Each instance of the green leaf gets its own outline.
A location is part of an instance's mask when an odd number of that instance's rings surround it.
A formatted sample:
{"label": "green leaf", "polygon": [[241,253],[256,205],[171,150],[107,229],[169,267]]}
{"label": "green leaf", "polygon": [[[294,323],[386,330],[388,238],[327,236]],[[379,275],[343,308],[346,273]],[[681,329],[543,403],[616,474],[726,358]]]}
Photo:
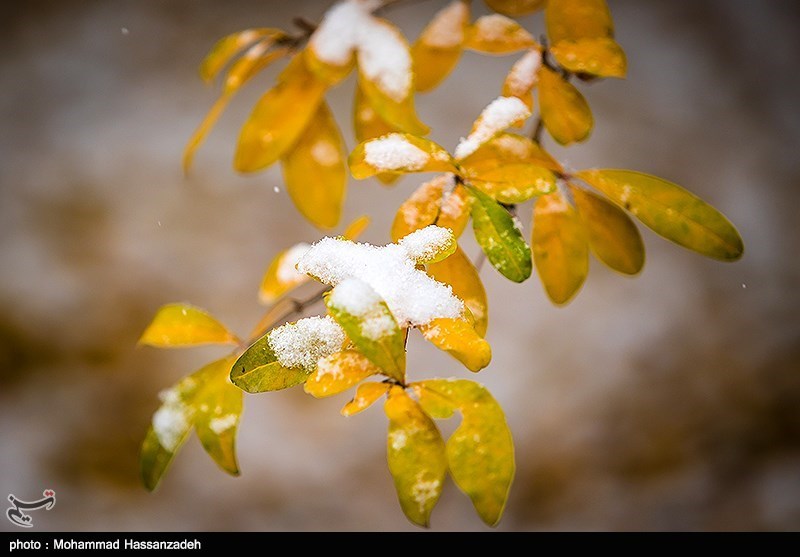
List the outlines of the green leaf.
{"label": "green leaf", "polygon": [[362,354],[354,350],[345,350],[333,354],[319,361],[316,370],[308,379],[305,384],[305,391],[315,397],[320,398],[338,394],[354,386],[361,381],[382,371]]}
{"label": "green leaf", "polygon": [[660,235],[682,246],[706,256],[723,261],[735,261],[742,256],[744,249],[742,240],[736,229],[726,217],[716,209],[688,191],[675,184],[654,176],[630,170],[602,169],[578,172],[578,177],[602,192],[617,204],[629,211],[647,226]]}
{"label": "green leaf", "polygon": [[585,230],[576,211],[563,197],[559,192],[538,198],[534,207],[532,231],[532,249],[538,274],[551,300],[557,304],[565,304],[572,299],[585,281],[589,267],[589,248]]}
{"label": "green leaf", "polygon": [[159,309],[139,340],[139,344],[143,344],[158,347],[177,347],[194,346],[206,344],[236,344],[239,340],[217,320],[204,310],[187,304],[168,304]]}
{"label": "green leaf", "polygon": [[471,211],[474,231],[476,239],[492,265],[507,278],[515,282],[522,282],[531,276],[532,264],[530,250],[525,242],[521,233],[508,211],[489,196],[476,188],[469,186],[469,191],[474,199]]}
{"label": "green leaf", "polygon": [[168,449],[163,446],[151,426],[148,430],[142,445],[140,452],[140,474],[145,488],[149,491],[154,491],[158,486],[163,476],[166,472],[179,448],[185,441],[191,428],[187,428],[183,439],[172,449]]}
{"label": "green leaf", "polygon": [[350,279],[340,282],[325,299],[330,314],[346,333],[358,350],[387,375],[402,382],[405,377],[405,336],[385,302],[369,285],[357,279]]}
{"label": "green leaf", "polygon": [[233,364],[230,375],[231,382],[241,389],[249,393],[257,393],[285,389],[303,383],[308,379],[309,371],[302,368],[286,368],[280,364],[268,341],[269,332],[252,344]]}
{"label": "green leaf", "polygon": [[625,212],[605,199],[591,192],[571,185],[570,190],[583,223],[588,234],[589,245],[599,260],[618,272],[628,275],[634,275],[641,271],[645,258],[644,245],[638,229]]}
{"label": "green leaf", "polygon": [[444,418],[455,407],[461,412],[463,420],[446,444],[447,458],[450,471],[458,487],[470,497],[476,510],[483,521],[492,526],[497,524],[503,512],[515,471],[513,439],[507,425],[503,411],[497,402],[483,386],[472,381],[457,379],[434,379],[420,382],[412,385],[419,398],[422,407]]}
{"label": "green leaf", "polygon": [[408,396],[401,387],[392,387],[384,407],[389,422],[387,448],[387,458],[390,471],[393,477],[400,504],[406,516],[414,523],[425,527],[429,526],[430,515],[440,496],[447,468],[447,458],[445,452],[445,444],[437,427],[417,403]]}

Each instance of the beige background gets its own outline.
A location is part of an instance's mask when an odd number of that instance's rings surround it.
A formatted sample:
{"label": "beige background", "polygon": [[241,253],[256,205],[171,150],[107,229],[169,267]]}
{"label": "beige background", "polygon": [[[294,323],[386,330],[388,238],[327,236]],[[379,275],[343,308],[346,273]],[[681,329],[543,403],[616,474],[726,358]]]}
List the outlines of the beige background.
{"label": "beige background", "polygon": [[[300,219],[282,190],[278,168],[252,177],[239,177],[229,167],[238,128],[275,73],[264,75],[238,98],[198,155],[195,173],[184,181],[179,166],[183,144],[215,97],[196,77],[196,66],[216,37],[249,26],[288,26],[292,16],[320,17],[324,1],[148,1],[18,2],[5,7],[0,36],[0,328],[0,492],[30,499],[47,487],[57,490],[58,506],[35,516],[37,529],[350,530],[412,529],[399,510],[385,463],[385,420],[379,407],[347,420],[337,415],[348,396],[316,402],[300,390],[248,397],[239,443],[242,478],[227,478],[191,439],[156,494],[147,494],[137,481],[137,450],[160,390],[222,352],[216,348],[170,352],[133,347],[138,335],[161,303],[185,299],[210,310],[242,334],[261,316],[255,290],[265,266],[276,251],[297,241],[313,241],[320,234]],[[798,198],[798,7],[792,1],[611,1],[621,44],[629,51],[630,79],[583,87],[598,120],[590,143],[556,153],[571,166],[631,167],[675,180],[718,206],[739,226],[748,250],[742,262],[727,265],[701,258],[644,231],[649,260],[641,277],[625,280],[593,261],[588,283],[575,302],[563,310],[550,306],[537,279],[513,286],[488,267],[483,273],[492,304],[489,337],[495,361],[479,376],[504,406],[517,443],[517,475],[501,530],[558,529],[796,529],[800,527],[800,341]],[[435,129],[432,138],[452,148],[483,106],[494,98],[514,57],[488,58],[469,53],[444,87],[418,100],[421,116]],[[420,180],[411,176],[390,190],[370,181],[350,183],[346,219],[368,211],[376,218],[365,239],[385,243],[392,212]],[[433,529],[486,529],[450,482],[433,516]],[[467,376],[454,362],[415,339],[411,345],[410,376]],[[413,38],[441,3],[431,0],[398,6],[388,14]],[[351,78],[329,95],[350,144]],[[538,35],[544,29],[539,15],[525,21]]]}

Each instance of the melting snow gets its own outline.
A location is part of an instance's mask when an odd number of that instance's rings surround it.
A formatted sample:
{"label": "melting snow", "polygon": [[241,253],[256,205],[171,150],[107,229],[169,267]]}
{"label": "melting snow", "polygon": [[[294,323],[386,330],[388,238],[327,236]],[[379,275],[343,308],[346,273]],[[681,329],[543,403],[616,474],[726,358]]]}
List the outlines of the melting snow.
{"label": "melting snow", "polygon": [[429,261],[449,246],[453,244],[454,240],[453,233],[449,229],[433,225],[431,225],[414,232],[406,236],[399,241],[399,245],[405,249],[409,257],[417,261]]}
{"label": "melting snow", "polygon": [[467,22],[469,17],[469,9],[466,3],[460,0],[455,0],[437,13],[426,28],[421,39],[426,45],[436,48],[448,49],[453,48],[461,44],[464,38],[464,26]]}
{"label": "melting snow", "polygon": [[152,427],[161,445],[170,452],[175,451],[190,425],[190,410],[183,402],[178,391],[173,388],[161,392],[159,396],[163,402],[162,406],[155,412],[152,418]]}
{"label": "melting snow", "polygon": [[209,428],[218,435],[232,428],[237,424],[238,418],[237,414],[228,414],[223,416],[211,419],[209,423]]}
{"label": "melting snow", "polygon": [[536,83],[538,77],[537,73],[541,65],[542,59],[541,53],[536,49],[532,49],[527,53],[514,64],[511,69],[506,80],[506,84],[511,95],[518,96],[524,95],[532,89]]}
{"label": "melting snow", "polygon": [[293,246],[287,250],[281,259],[276,274],[278,280],[283,283],[294,283],[305,279],[306,275],[297,271],[296,264],[300,259],[311,247],[309,243],[301,242]]}

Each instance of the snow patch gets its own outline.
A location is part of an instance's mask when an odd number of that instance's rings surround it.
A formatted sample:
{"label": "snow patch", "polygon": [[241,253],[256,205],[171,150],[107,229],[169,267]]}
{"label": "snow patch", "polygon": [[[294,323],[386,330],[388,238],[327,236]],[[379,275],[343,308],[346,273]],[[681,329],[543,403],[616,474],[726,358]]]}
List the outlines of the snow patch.
{"label": "snow patch", "polygon": [[288,368],[295,368],[299,367],[310,371],[314,369],[318,360],[341,350],[346,339],[346,335],[339,325],[329,316],[321,317],[316,316],[299,320],[293,324],[287,324],[274,329],[268,334],[267,342],[281,365]]}
{"label": "snow patch", "polygon": [[426,152],[409,142],[402,134],[392,133],[370,141],[364,145],[366,163],[382,171],[405,170],[413,171],[422,169],[427,163],[430,157]]}
{"label": "snow patch", "polygon": [[467,138],[462,140],[457,147],[455,153],[456,159],[463,159],[476,151],[479,147],[510,126],[515,122],[529,117],[531,113],[527,106],[519,99],[515,97],[498,97],[484,109],[473,127],[472,131]]}

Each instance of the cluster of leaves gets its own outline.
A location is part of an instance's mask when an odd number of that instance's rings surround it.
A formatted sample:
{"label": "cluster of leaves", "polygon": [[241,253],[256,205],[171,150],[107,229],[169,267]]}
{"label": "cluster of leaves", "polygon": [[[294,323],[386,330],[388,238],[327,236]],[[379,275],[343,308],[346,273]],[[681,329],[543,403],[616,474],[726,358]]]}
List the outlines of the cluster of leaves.
{"label": "cluster of leaves", "polygon": [[[405,345],[410,326],[400,326],[387,305],[374,291],[368,290],[368,305],[355,313],[348,305],[337,303],[337,289],[346,287],[345,281],[324,296],[328,312],[347,336],[339,349],[308,366],[284,364],[272,346],[271,330],[245,344],[204,310],[181,304],[163,306],[141,337],[140,343],[158,347],[179,347],[206,344],[233,344],[237,347],[230,356],[214,362],[177,383],[162,394],[163,404],[153,416],[153,423],[142,446],[141,464],[143,481],[150,490],[155,488],[193,426],[207,452],[227,473],[238,474],[234,448],[235,434],[242,408],[242,392],[259,393],[280,390],[303,384],[306,392],[315,397],[334,396],[358,385],[354,398],[342,408],[342,415],[350,416],[368,408],[381,397],[386,396],[384,408],[389,421],[387,456],[401,506],[409,520],[426,527],[441,492],[448,469],[459,488],[470,497],[479,515],[490,526],[499,522],[514,474],[513,442],[501,408],[483,385],[467,380],[439,378],[407,383]],[[474,373],[483,369],[491,359],[491,349],[482,336],[486,328],[485,295],[478,291],[479,282],[472,283],[445,265],[453,257],[456,266],[472,264],[450,244],[413,262],[457,277],[457,290],[473,294],[462,318],[438,318],[418,328],[426,339],[455,357]],[[463,418],[446,444],[433,419],[449,419],[457,410]],[[376,335],[369,325],[377,320],[387,324]],[[477,321],[469,308],[480,309],[482,317]],[[336,241],[344,243],[352,241],[342,237]],[[354,278],[365,290],[370,287]],[[376,376],[380,381],[365,381]],[[478,279],[473,267],[473,281]]]}
{"label": "cluster of leaves", "polygon": [[[604,0],[484,0],[495,13],[472,20],[469,1],[454,0],[438,12],[411,46],[391,23],[373,14],[382,4],[374,0],[345,0],[333,6],[318,26],[302,22],[300,35],[269,28],[249,29],[219,40],[201,66],[201,76],[209,82],[229,63],[222,94],[185,149],[185,168],[232,96],[251,78],[274,61],[291,56],[275,85],[262,96],[241,131],[234,161],[236,170],[255,173],[280,160],[289,194],[300,212],[317,227],[332,228],[340,221],[349,171],[356,179],[375,177],[387,184],[408,173],[436,173],[401,204],[391,227],[392,241],[399,242],[416,231],[434,225],[452,231],[452,242],[412,261],[432,279],[447,285],[464,306],[463,314],[414,325],[399,322],[385,301],[358,276],[349,277],[363,289],[365,302],[358,312],[336,300],[343,283],[330,282],[318,293],[345,339],[335,350],[305,365],[283,362],[271,342],[274,327],[305,307],[288,296],[315,277],[297,272],[296,263],[309,246],[301,243],[278,254],[266,271],[259,290],[260,301],[273,305],[245,343],[204,311],[182,304],[162,307],[140,341],[162,347],[213,343],[235,345],[232,354],[207,366],[165,391],[142,448],[142,473],[146,486],[153,490],[193,426],[209,455],[227,472],[238,474],[233,442],[242,407],[242,392],[259,393],[301,385],[314,397],[331,396],[357,386],[355,397],[341,410],[345,417],[362,411],[382,397],[389,422],[388,461],[403,512],[416,524],[427,525],[448,471],[487,524],[495,524],[501,516],[514,471],[513,443],[501,408],[481,384],[459,379],[406,382],[405,347],[410,328],[418,328],[424,337],[475,373],[488,365],[492,353],[486,340],[488,302],[477,269],[456,242],[471,221],[475,237],[490,264],[512,282],[524,282],[535,268],[550,299],[558,305],[570,302],[587,278],[590,252],[613,270],[635,276],[644,265],[644,244],[631,215],[660,235],[684,247],[722,261],[739,259],[744,247],[735,227],[716,209],[674,183],[639,172],[613,169],[566,170],[542,145],[543,130],[563,146],[588,139],[594,123],[590,107],[573,82],[625,77],[626,55],[614,38],[612,18]],[[433,90],[455,68],[465,48],[488,55],[522,53],[500,88],[500,96],[487,106],[453,154],[424,137],[430,130],[415,114],[415,93]],[[358,73],[352,122],[359,145],[349,154],[324,96],[356,68]],[[513,18],[544,9],[548,42],[541,44]],[[457,409],[463,419],[446,443],[433,420],[450,418]],[[533,201],[530,242],[526,242],[517,214],[521,203]],[[338,242],[352,242],[367,224],[363,217],[350,225]],[[537,113],[530,135],[507,131],[521,127]]]}

